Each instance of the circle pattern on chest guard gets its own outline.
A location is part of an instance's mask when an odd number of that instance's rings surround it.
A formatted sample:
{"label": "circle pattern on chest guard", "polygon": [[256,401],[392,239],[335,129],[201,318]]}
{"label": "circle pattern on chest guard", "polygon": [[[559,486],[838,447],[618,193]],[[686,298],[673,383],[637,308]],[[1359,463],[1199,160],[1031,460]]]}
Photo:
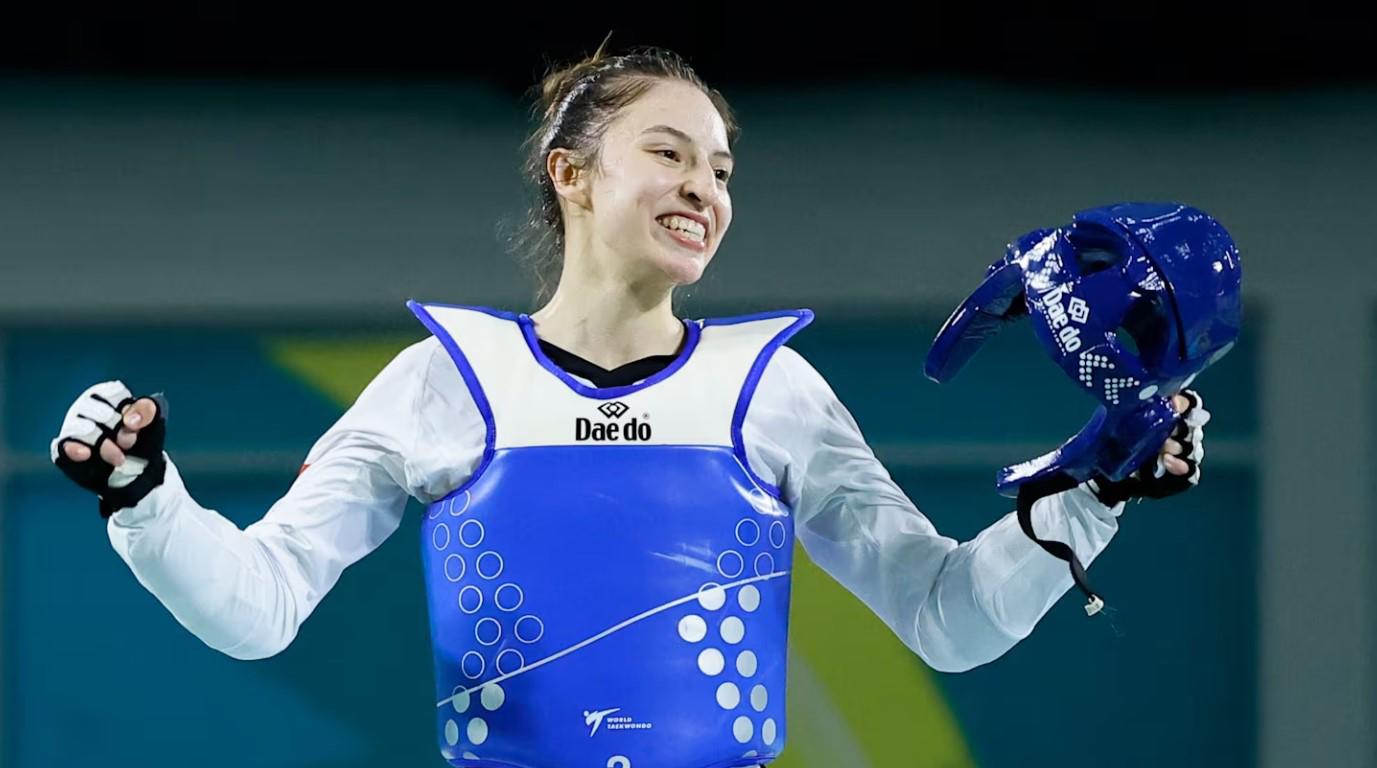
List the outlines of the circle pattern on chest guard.
{"label": "circle pattern on chest guard", "polygon": [[746,547],[754,546],[759,541],[760,535],[760,530],[759,525],[756,521],[749,519],[744,519],[737,523],[735,534],[736,533],[737,542]]}
{"label": "circle pattern on chest guard", "polygon": [[505,612],[512,612],[518,610],[524,601],[524,593],[519,586],[513,583],[506,583],[498,587],[494,595],[494,603],[501,610]]}
{"label": "circle pattern on chest guard", "polygon": [[738,674],[744,677],[753,677],[757,670],[758,662],[755,654],[751,651],[747,650],[739,654],[736,660],[736,667]]}
{"label": "circle pattern on chest guard", "polygon": [[446,722],[444,733],[446,741],[448,745],[453,746],[457,745],[459,738],[459,733],[458,726],[455,720],[451,719]]}
{"label": "circle pattern on chest guard", "polygon": [[729,550],[720,554],[717,560],[717,570],[723,576],[730,579],[740,576],[744,569],[744,562],[742,556],[734,550]]}
{"label": "circle pattern on chest guard", "polygon": [[445,558],[443,566],[446,579],[452,583],[458,582],[463,579],[466,569],[466,563],[460,555],[456,554],[450,554]]}
{"label": "circle pattern on chest guard", "polygon": [[774,569],[774,563],[773,556],[767,552],[756,555],[754,566],[756,575],[764,576],[773,573]]}
{"label": "circle pattern on chest guard", "polygon": [[443,551],[449,546],[451,539],[450,529],[446,523],[442,522],[436,524],[432,531],[432,544],[437,551]]}
{"label": "circle pattern on chest guard", "polygon": [[497,684],[490,684],[483,687],[480,696],[480,700],[484,708],[489,711],[495,711],[500,708],[505,701],[505,691]]}
{"label": "circle pattern on chest guard", "polygon": [[755,611],[759,608],[761,597],[759,590],[753,585],[748,584],[740,589],[738,593],[738,602],[742,610],[749,613]]}
{"label": "circle pattern on chest guard", "polygon": [[504,649],[498,656],[496,660],[496,668],[500,674],[510,674],[522,668],[525,664],[524,657],[520,652],[514,649]]}
{"label": "circle pattern on chest guard", "polygon": [[470,703],[470,691],[462,686],[456,686],[452,692],[453,695],[451,701],[452,706],[456,712],[461,714],[467,711]]}
{"label": "circle pattern on chest guard", "polygon": [[474,651],[467,651],[461,659],[461,670],[467,679],[477,679],[482,676],[486,666],[486,663],[482,655]]}
{"label": "circle pattern on chest guard", "polygon": [[787,532],[784,524],[780,521],[775,521],[770,525],[769,538],[771,544],[775,549],[779,549],[783,548],[785,541]]}
{"label": "circle pattern on chest guard", "polygon": [[762,737],[767,745],[773,746],[777,735],[776,728],[776,724],[773,718],[767,718],[762,727]]}
{"label": "circle pattern on chest guard", "polygon": [[768,692],[764,685],[757,685],[752,688],[750,695],[751,706],[758,712],[763,712],[767,706],[768,702]]}
{"label": "circle pattern on chest guard", "polygon": [[468,490],[458,496],[452,497],[449,501],[449,514],[452,516],[458,516],[467,511],[471,502],[471,494]]}
{"label": "circle pattern on chest guard", "polygon": [[488,580],[492,580],[497,578],[501,575],[504,564],[500,555],[491,551],[486,551],[479,556],[476,565],[476,570],[481,578]]}
{"label": "circle pattern on chest guard", "polygon": [[700,671],[709,676],[715,676],[721,673],[725,667],[725,660],[721,651],[714,648],[708,648],[699,653],[698,659],[698,664]]}
{"label": "circle pattern on chest guard", "polygon": [[518,619],[514,628],[515,635],[521,642],[529,644],[537,642],[543,635],[544,629],[543,622],[537,616],[527,614]]}
{"label": "circle pattern on chest guard", "polygon": [[467,519],[459,527],[459,540],[462,545],[469,548],[475,548],[481,544],[485,536],[485,530],[481,522],[475,519]]}
{"label": "circle pattern on chest guard", "polygon": [[740,691],[734,683],[730,682],[724,682],[718,688],[716,692],[716,700],[720,707],[729,711],[736,708],[740,704],[741,696]]}
{"label": "circle pattern on chest guard", "polygon": [[730,616],[723,621],[720,627],[720,634],[723,640],[727,643],[733,645],[739,644],[744,638],[745,630],[744,624],[741,619],[735,616]]}
{"label": "circle pattern on chest guard", "polygon": [[488,727],[485,721],[481,718],[476,717],[469,721],[467,729],[468,742],[476,746],[481,746],[486,740],[488,736]]}
{"label": "circle pattern on chest guard", "polygon": [[707,625],[703,618],[694,614],[690,614],[681,618],[678,624],[678,632],[682,639],[690,643],[696,643],[704,639],[707,633]]}
{"label": "circle pattern on chest guard", "polygon": [[750,719],[745,716],[740,716],[733,722],[733,735],[739,743],[747,743],[752,738],[753,732],[753,725]]}
{"label": "circle pattern on chest guard", "polygon": [[481,591],[476,587],[470,585],[462,588],[459,593],[458,598],[458,604],[461,611],[468,615],[472,615],[476,613],[481,609],[483,601],[483,596]]}
{"label": "circle pattern on chest guard", "polygon": [[501,638],[501,625],[496,619],[490,618],[483,618],[477,624],[475,628],[475,639],[481,645],[488,647],[496,644]]}
{"label": "circle pattern on chest guard", "polygon": [[701,586],[698,593],[698,602],[705,610],[712,611],[718,610],[724,606],[726,601],[726,593],[724,588],[720,585],[712,582],[708,582]]}

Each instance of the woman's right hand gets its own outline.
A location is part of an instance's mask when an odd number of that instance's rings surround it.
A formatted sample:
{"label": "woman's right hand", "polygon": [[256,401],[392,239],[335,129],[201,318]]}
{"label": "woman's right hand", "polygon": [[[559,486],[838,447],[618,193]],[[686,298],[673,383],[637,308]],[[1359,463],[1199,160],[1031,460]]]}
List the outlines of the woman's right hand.
{"label": "woman's right hand", "polygon": [[51,443],[52,460],[71,480],[101,497],[101,515],[107,517],[122,508],[133,506],[163,481],[166,464],[163,447],[167,406],[161,396],[134,398],[121,381],[107,381],[93,386],[81,394],[69,409],[59,434]]}

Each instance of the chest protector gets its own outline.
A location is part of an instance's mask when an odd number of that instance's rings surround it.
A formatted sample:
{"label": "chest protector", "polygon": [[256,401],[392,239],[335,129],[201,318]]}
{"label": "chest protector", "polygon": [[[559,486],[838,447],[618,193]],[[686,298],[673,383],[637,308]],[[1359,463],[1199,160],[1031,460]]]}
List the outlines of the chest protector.
{"label": "chest protector", "polygon": [[767,764],[784,749],[788,609],[794,532],[791,513],[774,487],[755,475],[747,463],[741,429],[755,388],[771,355],[813,317],[807,310],[688,322],[682,351],[671,365],[636,385],[595,389],[566,374],[543,355],[530,317],[487,309],[412,302],[407,304],[450,353],[487,425],[483,461],[465,484],[428,506],[421,540],[433,648],[439,748],[450,765],[472,768],[721,768]]}

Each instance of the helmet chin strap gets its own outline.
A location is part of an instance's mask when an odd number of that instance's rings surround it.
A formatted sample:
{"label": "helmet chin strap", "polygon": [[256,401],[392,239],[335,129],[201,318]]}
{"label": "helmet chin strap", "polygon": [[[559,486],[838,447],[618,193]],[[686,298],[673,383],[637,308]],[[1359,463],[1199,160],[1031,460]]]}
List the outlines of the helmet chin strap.
{"label": "helmet chin strap", "polygon": [[1068,563],[1076,586],[1087,596],[1088,602],[1084,607],[1088,616],[1094,616],[1102,610],[1105,604],[1103,600],[1090,585],[1083,566],[1073,549],[1068,545],[1058,541],[1040,539],[1033,528],[1031,515],[1034,504],[1039,500],[1073,488],[1079,483],[1067,473],[1059,472],[1028,481],[1019,486],[1016,505],[1019,524],[1024,533],[1051,555]]}

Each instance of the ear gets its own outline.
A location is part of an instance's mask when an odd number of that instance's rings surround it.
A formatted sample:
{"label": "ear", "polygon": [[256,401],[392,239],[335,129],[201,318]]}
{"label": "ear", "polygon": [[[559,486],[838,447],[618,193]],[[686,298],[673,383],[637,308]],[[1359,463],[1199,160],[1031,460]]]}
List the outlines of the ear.
{"label": "ear", "polygon": [[552,181],[555,192],[560,198],[573,205],[586,209],[591,207],[590,171],[583,156],[564,148],[554,148],[547,154],[546,171]]}

